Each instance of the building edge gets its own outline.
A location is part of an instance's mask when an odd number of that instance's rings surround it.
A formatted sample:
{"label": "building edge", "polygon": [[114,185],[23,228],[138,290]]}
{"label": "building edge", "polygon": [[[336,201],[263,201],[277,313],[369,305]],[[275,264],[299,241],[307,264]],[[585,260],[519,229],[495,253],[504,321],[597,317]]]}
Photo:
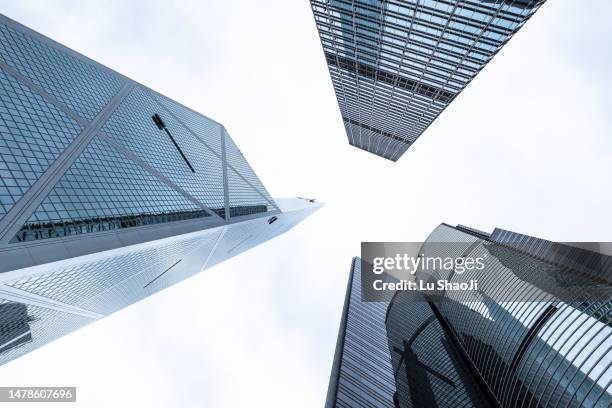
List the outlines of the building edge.
{"label": "building edge", "polygon": [[334,355],[330,376],[327,394],[325,402],[325,408],[334,408],[337,396],[339,378],[346,333],[346,327],[350,303],[355,264],[359,258],[353,257],[351,264],[351,268],[349,276],[343,308]]}

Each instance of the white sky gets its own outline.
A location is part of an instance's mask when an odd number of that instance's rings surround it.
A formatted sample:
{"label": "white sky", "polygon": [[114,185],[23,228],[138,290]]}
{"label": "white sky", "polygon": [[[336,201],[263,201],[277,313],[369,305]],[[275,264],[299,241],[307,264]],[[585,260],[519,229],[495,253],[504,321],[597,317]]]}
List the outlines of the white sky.
{"label": "white sky", "polygon": [[124,1],[0,1],[0,12],[106,65],[223,123],[273,196],[317,197],[328,205],[287,234],[1,367],[0,386],[78,386],[78,407],[140,406],[155,407],[321,407],[325,398],[351,257],[359,254],[359,241],[422,241],[440,222],[461,223],[488,231],[496,226],[556,241],[609,240],[612,228],[610,176],[612,168],[611,108],[612,34],[610,0],[550,0],[396,164],[348,146],[308,1]]}

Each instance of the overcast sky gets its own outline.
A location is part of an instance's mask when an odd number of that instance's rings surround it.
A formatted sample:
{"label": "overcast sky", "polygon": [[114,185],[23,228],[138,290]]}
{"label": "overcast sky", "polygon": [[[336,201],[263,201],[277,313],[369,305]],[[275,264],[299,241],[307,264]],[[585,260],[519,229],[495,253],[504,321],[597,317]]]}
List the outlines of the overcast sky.
{"label": "overcast sky", "polygon": [[351,258],[359,253],[360,241],[422,241],[440,222],[459,223],[485,230],[500,227],[556,241],[611,241],[612,188],[611,85],[612,59],[612,1],[550,0],[396,164],[348,145],[308,1],[303,0],[249,1],[0,1],[0,12],[224,124],[272,195],[316,197],[328,205],[288,233],[1,367],[0,386],[78,386],[78,406],[93,407],[125,406],[168,407],[321,407],[325,397]]}

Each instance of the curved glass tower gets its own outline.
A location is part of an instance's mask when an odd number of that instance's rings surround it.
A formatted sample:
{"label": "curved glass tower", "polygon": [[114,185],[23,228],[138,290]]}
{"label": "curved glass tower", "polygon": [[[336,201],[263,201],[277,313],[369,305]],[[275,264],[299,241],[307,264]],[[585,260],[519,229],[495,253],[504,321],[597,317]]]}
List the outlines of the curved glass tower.
{"label": "curved glass tower", "polygon": [[[572,245],[561,244],[498,229],[489,235],[463,226],[453,227],[442,225],[432,232],[422,249],[425,256],[482,257],[486,260],[484,269],[477,273],[477,279],[485,285],[488,280],[496,280],[475,296],[466,292],[446,292],[440,299],[430,299],[429,305],[445,328],[448,336],[454,339],[456,347],[485,391],[501,407],[607,407],[612,405],[612,282],[609,275],[612,270],[612,257]],[[460,281],[461,277],[448,275],[449,281]],[[450,244],[430,246],[429,242]]]}
{"label": "curved glass tower", "polygon": [[[470,277],[479,280],[478,291],[445,290],[436,292],[407,290],[394,292],[383,315],[383,303],[362,301],[354,295],[367,289],[357,282],[372,281],[365,275],[356,278],[355,273],[361,271],[353,266],[352,291],[348,293],[339,338],[351,338],[351,345],[336,348],[336,360],[345,361],[344,352],[359,356],[357,368],[349,371],[341,364],[334,363],[331,378],[350,378],[352,383],[359,385],[358,392],[352,392],[351,407],[370,407],[369,390],[374,380],[393,378],[396,390],[392,395],[389,386],[383,397],[378,387],[374,395],[384,399],[384,405],[404,408],[419,407],[601,407],[612,407],[612,258],[596,245],[556,243],[499,229],[490,234],[472,228],[442,224],[431,233],[419,252],[424,259],[483,259],[483,268],[475,270]],[[457,284],[468,279],[454,268],[427,270],[420,266],[415,273],[416,281],[441,280]],[[335,400],[328,395],[328,407],[344,406],[342,389],[338,386]],[[368,316],[367,325],[355,330],[347,322],[363,320],[362,315]],[[355,354],[353,344],[367,344]],[[381,300],[389,300],[389,292],[383,292]]]}

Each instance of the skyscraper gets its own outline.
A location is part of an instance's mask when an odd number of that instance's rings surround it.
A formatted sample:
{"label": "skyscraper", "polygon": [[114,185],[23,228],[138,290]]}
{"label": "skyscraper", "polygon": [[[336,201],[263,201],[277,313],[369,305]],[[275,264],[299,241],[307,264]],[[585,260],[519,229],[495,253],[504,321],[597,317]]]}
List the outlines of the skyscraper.
{"label": "skyscraper", "polygon": [[[387,355],[391,362],[391,370],[386,360],[372,371],[371,364],[352,376],[355,384],[369,383],[370,378],[393,375],[396,391],[393,403],[400,408],[428,406],[449,407],[608,407],[612,405],[612,292],[612,257],[573,245],[561,244],[498,229],[490,234],[463,226],[452,227],[444,224],[435,229],[421,248],[424,257],[481,258],[486,260],[484,269],[476,275],[485,288],[477,292],[447,291],[439,298],[408,290],[395,292],[386,310],[384,330],[379,323],[370,326],[370,331],[356,336],[355,342],[364,342],[377,349],[366,354]],[[451,271],[437,271],[435,277],[460,283],[460,275]],[[362,394],[356,397],[354,406],[372,406]],[[372,344],[367,340],[387,335],[387,344],[379,340]],[[370,303],[364,302],[358,307],[368,309]],[[387,393],[387,406],[392,403]]]}
{"label": "skyscraper", "polygon": [[546,0],[420,0],[398,1],[366,0],[311,0],[311,5],[343,120],[350,144],[390,160],[396,161]]}
{"label": "skyscraper", "polygon": [[491,406],[471,377],[469,369],[454,347],[452,338],[445,332],[441,323],[421,294],[406,291],[397,292],[388,308],[386,323],[386,333],[388,337],[388,346],[391,354],[394,377],[397,389],[396,407],[486,407]]}
{"label": "skyscraper", "polygon": [[13,21],[0,14],[0,364],[156,292],[287,231],[321,206],[312,199],[273,199],[222,125]]}
{"label": "skyscraper", "polygon": [[355,257],[352,262],[347,290],[332,369],[325,407],[329,408],[338,407],[348,408],[361,407],[394,407],[393,397],[395,392],[395,385],[385,330],[385,317],[387,302],[362,302],[361,291],[361,261]]}

